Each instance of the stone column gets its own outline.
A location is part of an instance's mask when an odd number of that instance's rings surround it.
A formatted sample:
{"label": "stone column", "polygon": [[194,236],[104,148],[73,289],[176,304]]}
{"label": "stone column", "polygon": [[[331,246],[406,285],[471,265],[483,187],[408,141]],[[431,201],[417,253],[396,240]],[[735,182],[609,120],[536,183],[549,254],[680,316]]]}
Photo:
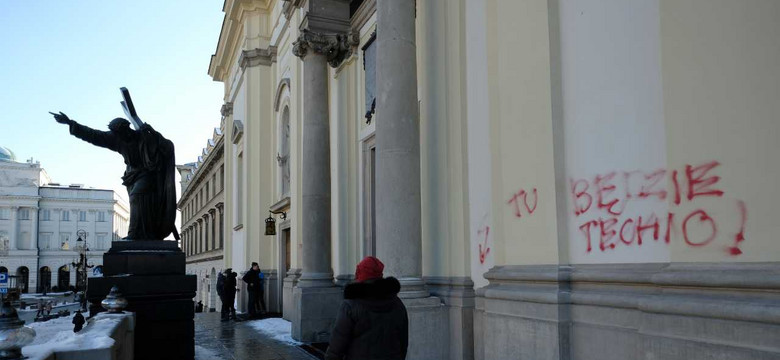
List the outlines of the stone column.
{"label": "stone column", "polygon": [[304,87],[303,91],[302,148],[301,157],[302,165],[300,178],[302,182],[301,193],[302,203],[300,225],[303,247],[303,272],[298,287],[326,287],[333,286],[333,274],[331,266],[330,223],[330,160],[328,86],[327,50],[328,42],[323,36],[305,30],[294,45],[293,53],[303,60],[303,71]]}
{"label": "stone column", "polygon": [[203,219],[203,244],[202,251],[205,252],[209,250],[209,231],[210,223],[209,225],[210,216],[207,211],[202,217]]}
{"label": "stone column", "polygon": [[18,245],[17,243],[18,239],[18,214],[19,206],[11,206],[11,228],[9,246],[9,250],[18,250]]}
{"label": "stone column", "polygon": [[417,86],[415,24],[415,0],[377,0],[377,51],[376,82],[377,86],[376,161],[376,236],[377,256],[385,265],[385,276],[396,276],[402,283],[402,298],[427,297],[422,277],[421,210],[420,181],[420,139]]}
{"label": "stone column", "polygon": [[293,53],[303,60],[303,104],[301,165],[301,214],[299,226],[302,240],[302,274],[293,292],[295,307],[292,324],[292,337],[305,342],[328,341],[329,332],[341,299],[341,289],[333,284],[333,272],[331,264],[331,206],[329,110],[328,84],[329,72],[328,65],[338,66],[351,50],[345,34],[325,34],[304,29],[293,46]]}

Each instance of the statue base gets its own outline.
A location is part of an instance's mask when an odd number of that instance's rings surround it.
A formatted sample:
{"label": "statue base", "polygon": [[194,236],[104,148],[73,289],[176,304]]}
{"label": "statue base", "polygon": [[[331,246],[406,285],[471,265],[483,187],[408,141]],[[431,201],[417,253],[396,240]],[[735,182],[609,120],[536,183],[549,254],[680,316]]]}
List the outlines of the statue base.
{"label": "statue base", "polygon": [[136,359],[185,359],[192,360],[194,356],[194,299],[197,288],[196,275],[185,275],[185,255],[178,246],[176,241],[114,241],[110,250],[104,254],[103,269],[104,273],[103,277],[89,278],[87,296],[90,306],[90,316],[105,310],[99,305],[109,292],[112,286],[116,285],[124,298],[128,301],[127,311],[136,313],[134,354]]}

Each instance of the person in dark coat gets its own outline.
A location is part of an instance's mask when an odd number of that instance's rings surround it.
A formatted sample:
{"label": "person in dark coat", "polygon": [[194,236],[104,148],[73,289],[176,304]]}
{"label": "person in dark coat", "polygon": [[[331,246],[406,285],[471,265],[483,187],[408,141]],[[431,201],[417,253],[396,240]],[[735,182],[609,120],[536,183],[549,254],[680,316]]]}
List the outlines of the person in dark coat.
{"label": "person in dark coat", "polygon": [[222,320],[225,321],[229,320],[230,318],[235,319],[236,317],[234,304],[235,298],[237,281],[236,279],[238,274],[232,271],[232,267],[225,270],[225,281],[224,279],[222,294],[223,292],[222,305]]}
{"label": "person in dark coat", "polygon": [[368,256],[358,264],[355,276],[357,281],[346,285],[344,292],[344,299],[339,310],[325,358],[327,360],[351,360],[355,359],[368,360],[374,359],[391,360],[402,360],[406,358],[408,343],[408,318],[406,308],[397,295],[400,290],[400,282],[394,277],[383,278],[383,264],[376,257]]}
{"label": "person in dark coat", "polygon": [[253,262],[251,269],[246,272],[242,279],[247,284],[249,316],[254,317],[266,312],[264,301],[264,294],[262,273],[257,262]]}
{"label": "person in dark coat", "polygon": [[80,310],[77,310],[77,311],[73,318],[72,323],[73,325],[74,323],[74,333],[81,331],[86,321]]}

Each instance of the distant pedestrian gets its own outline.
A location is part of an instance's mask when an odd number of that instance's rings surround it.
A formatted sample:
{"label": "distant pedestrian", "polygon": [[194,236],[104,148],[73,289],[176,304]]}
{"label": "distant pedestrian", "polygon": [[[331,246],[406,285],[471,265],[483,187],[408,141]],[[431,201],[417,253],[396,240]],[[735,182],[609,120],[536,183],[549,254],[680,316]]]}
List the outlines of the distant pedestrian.
{"label": "distant pedestrian", "polygon": [[370,256],[362,260],[357,266],[355,275],[356,281],[347,285],[344,291],[344,299],[339,310],[325,357],[326,360],[363,359],[402,360],[406,358],[408,343],[408,320],[406,308],[397,295],[400,290],[400,282],[394,277],[383,278],[383,263],[374,257]]}
{"label": "distant pedestrian", "polygon": [[86,321],[80,310],[77,310],[77,311],[73,318],[72,323],[73,325],[74,323],[74,333],[81,331]]}
{"label": "distant pedestrian", "polygon": [[247,285],[249,305],[248,305],[250,317],[256,317],[260,314],[265,313],[266,309],[264,301],[264,291],[263,274],[259,267],[258,263],[253,262],[250,270],[246,272],[242,279]]}
{"label": "distant pedestrian", "polygon": [[[237,273],[233,272],[231,268],[227,268],[224,273],[221,294],[222,306],[221,311],[222,321],[227,321],[231,318],[235,319],[235,309],[234,305],[237,280],[236,282]],[[218,292],[220,287],[218,279]]]}
{"label": "distant pedestrian", "polygon": [[195,308],[195,312],[198,313],[202,313],[204,308],[203,302],[199,300],[196,305]]}

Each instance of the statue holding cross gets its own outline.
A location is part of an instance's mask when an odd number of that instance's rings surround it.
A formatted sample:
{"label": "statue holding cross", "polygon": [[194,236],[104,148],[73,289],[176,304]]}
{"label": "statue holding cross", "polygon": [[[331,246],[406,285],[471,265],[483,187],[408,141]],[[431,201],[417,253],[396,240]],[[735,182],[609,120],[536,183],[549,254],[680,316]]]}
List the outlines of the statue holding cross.
{"label": "statue holding cross", "polygon": [[137,115],[128,90],[124,87],[120,89],[124,100],[121,104],[129,120],[117,117],[108,124],[109,131],[99,131],[77,123],[62,112],[56,114],[50,112],[58,123],[69,125],[70,134],[91,144],[117,152],[123,156],[126,167],[122,180],[127,189],[130,200],[130,222],[126,240],[162,240],[172,233],[178,241],[179,236],[175,226],[176,207],[174,144],[140,119]]}

